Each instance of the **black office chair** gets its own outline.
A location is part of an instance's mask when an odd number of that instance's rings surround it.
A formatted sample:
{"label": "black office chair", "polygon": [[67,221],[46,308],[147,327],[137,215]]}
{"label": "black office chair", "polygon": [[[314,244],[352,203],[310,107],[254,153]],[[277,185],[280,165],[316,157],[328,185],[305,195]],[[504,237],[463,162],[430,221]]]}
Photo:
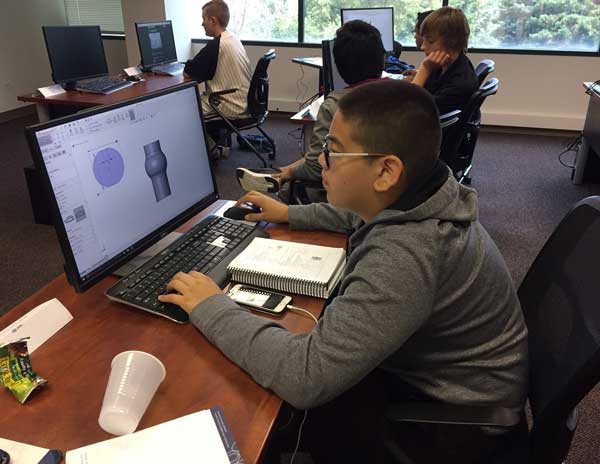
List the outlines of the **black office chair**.
{"label": "black office chair", "polygon": [[491,78],[482,85],[472,96],[460,115],[459,120],[449,128],[444,131],[443,136],[440,157],[451,169],[456,179],[461,183],[470,184],[471,180],[469,174],[472,168],[472,160],[480,129],[480,109],[483,103],[488,96],[496,94],[499,86],[499,81],[495,78]]}
{"label": "black office chair", "polygon": [[[299,179],[291,179],[289,183],[289,193],[287,196],[287,203],[293,205],[304,205],[319,202],[327,202],[326,192],[321,181],[311,181]],[[450,127],[460,121],[461,110],[455,110],[440,116],[440,122],[443,133]]]}
{"label": "black office chair", "polygon": [[[561,464],[568,453],[577,422],[577,405],[600,380],[600,312],[598,306],[600,294],[597,269],[600,262],[600,195],[579,201],[559,224],[534,261],[520,287],[518,293],[529,334],[530,370],[529,400],[533,422],[531,430],[523,436],[516,435],[490,458],[486,459],[486,464],[510,464],[521,462],[532,464]],[[387,418],[391,423],[429,423],[446,424],[450,427],[491,425],[501,427],[513,427],[520,421],[520,417],[501,408],[467,407],[435,403],[394,404],[388,411]],[[395,462],[419,464],[416,460],[408,461],[402,451],[397,453],[397,444],[387,441],[386,446],[391,456],[400,456]]]}
{"label": "black office chair", "polygon": [[495,62],[490,59],[484,59],[477,65],[475,69],[475,73],[477,77],[479,82],[479,86],[481,86],[489,74],[495,70]]}
{"label": "black office chair", "polygon": [[219,109],[222,95],[231,94],[239,89],[229,89],[209,94],[209,105],[215,113],[214,117],[206,120],[207,127],[210,132],[221,129],[226,132],[220,135],[220,140],[227,140],[230,145],[231,133],[236,133],[240,142],[252,151],[267,168],[267,163],[259,149],[241,132],[257,128],[268,142],[268,159],[275,159],[276,153],[276,146],[274,141],[261,127],[268,115],[269,78],[267,70],[270,62],[276,58],[276,53],[274,49],[270,49],[260,59],[257,64],[250,83],[247,100],[247,109],[249,116],[245,118],[227,118]]}

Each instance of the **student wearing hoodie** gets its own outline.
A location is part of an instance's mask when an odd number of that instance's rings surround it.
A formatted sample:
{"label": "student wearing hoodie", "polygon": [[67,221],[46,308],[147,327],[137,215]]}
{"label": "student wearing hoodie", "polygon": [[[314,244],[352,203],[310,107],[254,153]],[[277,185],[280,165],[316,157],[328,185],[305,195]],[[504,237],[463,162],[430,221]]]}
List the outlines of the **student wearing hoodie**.
{"label": "student wearing hoodie", "polygon": [[[262,212],[245,219],[287,223],[293,229],[320,229],[348,233],[348,258],[337,296],[332,299],[312,332],[300,334],[291,333],[274,322],[241,309],[207,277],[199,273],[177,274],[168,286],[179,293],[159,297],[161,301],[175,303],[190,313],[190,321],[216,346],[257,381],[297,408],[308,409],[308,425],[325,424],[321,411],[336,411],[332,407],[367,378],[377,378],[397,400],[409,398],[469,405],[499,405],[520,413],[524,406],[527,389],[528,356],[526,328],[509,272],[495,244],[477,219],[477,192],[458,184],[446,166],[438,158],[441,134],[436,104],[428,92],[417,86],[397,81],[380,81],[359,86],[340,100],[320,160],[329,203],[289,207],[255,191],[240,199],[261,206]],[[366,436],[380,436],[373,422],[349,423],[338,419],[329,430],[354,431],[355,440],[347,438],[343,445],[329,442],[332,433],[320,434],[337,460],[342,449],[356,462],[374,462]],[[477,449],[478,459],[497,445],[493,433],[482,432],[476,440],[471,428],[468,435],[441,446],[459,447],[462,453]],[[359,407],[378,415],[379,396],[370,395],[371,402],[355,402],[350,410],[360,418]],[[332,456],[326,456],[316,462],[337,462]],[[449,449],[442,449],[441,456],[449,455]]]}

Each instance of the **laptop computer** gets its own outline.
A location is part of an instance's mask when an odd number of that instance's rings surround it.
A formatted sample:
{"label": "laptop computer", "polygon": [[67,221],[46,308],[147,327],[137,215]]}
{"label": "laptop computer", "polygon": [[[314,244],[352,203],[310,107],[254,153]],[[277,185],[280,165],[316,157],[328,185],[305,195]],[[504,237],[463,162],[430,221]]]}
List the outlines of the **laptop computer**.
{"label": "laptop computer", "polygon": [[174,76],[182,74],[185,66],[181,63],[177,62],[177,54],[171,20],[165,21],[141,22],[135,22],[140,52],[142,69],[145,71]]}
{"label": "laptop computer", "polygon": [[[65,259],[65,271],[69,281],[77,291],[84,291],[159,240],[199,212],[219,199],[215,178],[209,161],[207,142],[197,85],[191,82],[117,104],[99,107],[70,116],[27,128],[26,132],[33,157],[50,201],[58,237]],[[108,298],[182,323],[188,320],[187,314],[179,307],[158,302],[158,295],[165,292],[167,284],[176,272],[195,270],[207,274],[221,285],[227,280],[227,264],[257,236],[269,236],[261,227],[216,216],[209,216],[180,237],[156,256],[127,275],[106,291]]]}

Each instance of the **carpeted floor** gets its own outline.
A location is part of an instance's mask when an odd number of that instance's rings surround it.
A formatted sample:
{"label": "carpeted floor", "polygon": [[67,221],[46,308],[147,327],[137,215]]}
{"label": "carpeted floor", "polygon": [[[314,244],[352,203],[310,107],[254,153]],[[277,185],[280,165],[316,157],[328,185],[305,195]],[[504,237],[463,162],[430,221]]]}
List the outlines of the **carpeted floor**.
{"label": "carpeted floor", "polygon": [[[600,185],[574,186],[570,181],[570,170],[560,165],[556,157],[563,150],[564,138],[554,136],[510,134],[487,131],[482,133],[478,143],[472,176],[472,185],[479,193],[480,219],[498,245],[506,260],[516,285],[520,283],[533,259],[558,222],[575,202],[591,194],[600,194]],[[62,272],[62,256],[53,227],[34,224],[22,167],[32,163],[23,132],[24,127],[35,122],[35,117],[27,117],[0,124],[0,247],[3,255],[0,261],[0,315],[47,283]],[[586,464],[600,462],[600,426],[596,419],[600,413],[600,391],[596,388],[581,405],[580,423],[569,458],[568,463]],[[276,165],[286,164],[300,157],[299,127],[291,124],[286,117],[276,115],[267,122],[267,130],[277,141],[278,155]],[[215,168],[219,190],[223,198],[236,199],[242,193],[234,178],[234,168],[238,166],[260,166],[252,153],[233,149],[229,159],[218,162]],[[573,155],[568,153],[563,160],[572,161]]]}

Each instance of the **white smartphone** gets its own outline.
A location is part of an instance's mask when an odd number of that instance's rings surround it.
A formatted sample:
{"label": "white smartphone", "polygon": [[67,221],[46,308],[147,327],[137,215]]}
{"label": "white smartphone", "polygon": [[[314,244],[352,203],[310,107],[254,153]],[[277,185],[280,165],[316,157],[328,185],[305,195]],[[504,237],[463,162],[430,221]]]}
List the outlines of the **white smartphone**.
{"label": "white smartphone", "polygon": [[288,304],[292,301],[292,297],[262,289],[240,284],[236,284],[228,291],[228,296],[241,305],[249,308],[271,314],[281,315],[286,308]]}

